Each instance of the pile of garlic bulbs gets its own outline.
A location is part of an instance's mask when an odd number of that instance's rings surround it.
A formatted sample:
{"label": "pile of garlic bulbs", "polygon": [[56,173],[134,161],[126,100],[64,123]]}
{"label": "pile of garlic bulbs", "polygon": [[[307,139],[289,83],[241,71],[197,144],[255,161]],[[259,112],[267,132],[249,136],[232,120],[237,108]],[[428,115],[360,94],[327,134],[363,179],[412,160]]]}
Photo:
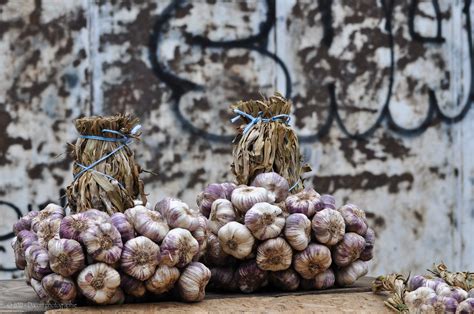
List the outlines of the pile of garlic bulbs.
{"label": "pile of garlic bulbs", "polygon": [[208,238],[207,251],[201,261],[211,269],[210,288],[217,290],[240,291],[250,293],[269,285],[280,290],[292,291],[300,289],[325,289],[336,285],[341,286],[351,285],[368,271],[367,262],[372,259],[372,254],[375,238],[374,231],[368,227],[365,213],[355,205],[348,204],[336,209],[334,196],[328,195],[321,195],[311,188],[289,196],[289,183],[275,172],[258,174],[250,186],[243,185],[237,186],[231,183],[210,184],[197,196],[197,203],[203,215],[208,217],[210,234]]}
{"label": "pile of garlic bulbs", "polygon": [[118,304],[128,301],[154,299],[177,294],[181,300],[191,302],[203,300],[205,293],[205,288],[211,276],[210,270],[197,260],[204,254],[207,243],[207,219],[178,199],[167,198],[157,204],[153,210],[138,204],[122,213],[116,213],[111,216],[95,209],[66,216],[63,207],[53,204],[48,205],[42,210],[29,212],[12,227],[16,236],[11,243],[15,253],[16,266],[24,271],[27,282],[35,291],[41,300],[63,303],[80,302],[84,299],[87,303],[100,304]]}

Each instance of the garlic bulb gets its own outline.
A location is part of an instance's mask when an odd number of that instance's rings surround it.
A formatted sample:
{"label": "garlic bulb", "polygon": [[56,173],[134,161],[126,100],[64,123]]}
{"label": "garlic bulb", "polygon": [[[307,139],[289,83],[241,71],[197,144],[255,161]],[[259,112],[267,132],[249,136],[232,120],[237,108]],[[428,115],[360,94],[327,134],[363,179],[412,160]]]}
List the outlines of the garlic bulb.
{"label": "garlic bulb", "polygon": [[141,297],[145,295],[146,293],[146,288],[144,282],[143,282],[128,275],[123,273],[120,273],[120,288],[128,295],[130,295],[134,297]]}
{"label": "garlic bulb", "polygon": [[459,303],[456,310],[456,314],[467,314],[474,313],[474,298],[470,297]]}
{"label": "garlic bulb", "polygon": [[200,301],[204,299],[205,295],[205,288],[209,281],[211,276],[211,272],[204,264],[197,262],[192,262],[186,267],[179,278],[177,285],[178,290],[179,294],[184,301],[193,302]]}
{"label": "garlic bulb", "polygon": [[121,236],[123,244],[124,243],[125,243],[129,240],[135,237],[135,232],[133,227],[127,219],[125,215],[123,213],[117,212],[118,213],[114,213],[111,217],[111,221],[112,225],[114,225],[119,232]]}
{"label": "garlic bulb", "polygon": [[237,185],[231,182],[225,182],[220,184],[223,190],[226,199],[231,200],[231,196],[234,189],[237,188]]}
{"label": "garlic bulb", "polygon": [[123,304],[125,301],[125,295],[122,289],[121,288],[117,288],[114,294],[106,304],[109,305],[114,305]]}
{"label": "garlic bulb", "polygon": [[169,231],[166,235],[161,245],[161,252],[162,264],[172,267],[172,266],[183,267],[191,262],[194,256],[198,253],[199,249],[199,245],[196,239],[195,240],[188,230],[181,228],[176,228]]}
{"label": "garlic bulb", "polygon": [[89,209],[86,211],[81,213],[86,217],[89,218],[93,223],[98,224],[106,223],[110,223],[110,216],[106,213],[102,211],[95,209]]}
{"label": "garlic bulb", "polygon": [[333,260],[337,266],[344,267],[348,265],[359,258],[360,254],[364,250],[365,246],[365,241],[363,237],[355,233],[350,232],[345,234],[344,235],[343,240],[337,244],[334,248],[333,253]]}
{"label": "garlic bulb", "polygon": [[268,203],[257,203],[249,209],[245,215],[245,226],[250,230],[254,237],[260,240],[264,240],[272,238],[279,236],[282,230],[285,225],[285,219],[282,215],[282,210],[278,206],[272,205]]}
{"label": "garlic bulb", "polygon": [[217,236],[211,233],[208,237],[207,242],[207,250],[204,256],[205,264],[213,266],[225,266],[233,263],[233,257],[230,255],[224,252]]}
{"label": "garlic bulb", "polygon": [[232,193],[231,198],[232,203],[238,214],[244,216],[247,211],[254,205],[257,203],[273,201],[269,197],[268,191],[264,188],[260,187],[255,187],[242,185],[234,189]]}
{"label": "garlic bulb", "polygon": [[334,286],[335,282],[335,275],[333,270],[329,268],[325,271],[324,272],[317,275],[315,277],[313,280],[315,290],[316,289],[326,289]]}
{"label": "garlic bulb", "polygon": [[200,223],[198,228],[194,231],[191,233],[194,239],[196,239],[198,243],[199,248],[198,252],[199,253],[194,256],[193,261],[199,261],[201,257],[205,255],[207,248],[207,240],[209,235],[208,220],[204,216],[200,215],[199,218]]}
{"label": "garlic bulb", "polygon": [[295,254],[294,259],[294,268],[302,277],[306,279],[310,279],[323,272],[330,267],[332,262],[330,250],[326,246],[318,244],[310,244],[306,249],[302,251]]}
{"label": "garlic bulb", "polygon": [[37,233],[38,239],[38,243],[42,246],[46,248],[50,239],[59,239],[59,230],[61,222],[61,219],[57,218],[50,218],[40,223],[38,229]]}
{"label": "garlic bulb", "polygon": [[117,229],[111,223],[104,223],[92,226],[81,234],[82,241],[87,250],[87,253],[93,257],[97,261],[104,262],[108,264],[112,264],[116,262],[120,259],[123,245],[121,240],[121,236]]}
{"label": "garlic bulb", "polygon": [[156,267],[160,261],[160,249],[158,245],[146,237],[139,236],[126,242],[123,248],[121,259],[121,269],[127,274],[139,280],[143,281],[149,278],[154,274]]}
{"label": "garlic bulb", "polygon": [[41,281],[41,283],[48,296],[54,300],[61,303],[69,303],[73,301],[76,297],[77,293],[76,286],[73,280],[64,277],[58,274],[52,274],[45,276]]}
{"label": "garlic bulb", "polygon": [[295,194],[291,195],[286,198],[285,203],[287,211],[291,214],[296,213],[300,213],[305,214],[308,218],[312,218],[313,215],[318,211],[322,209],[322,203],[319,194],[313,189],[307,188],[302,191]]}
{"label": "garlic bulb", "polygon": [[274,239],[269,239],[264,242],[258,246],[257,251],[256,264],[257,262],[258,267],[264,270],[277,271],[288,269],[290,267],[292,260],[292,250],[290,246],[283,238],[279,237]]}
{"label": "garlic bulb", "polygon": [[336,209],[336,205],[335,207],[336,202],[334,196],[327,194],[323,194],[320,198],[322,204],[322,208],[325,208]]}
{"label": "garlic bulb", "polygon": [[220,291],[234,291],[238,290],[238,286],[236,278],[236,273],[233,267],[215,267],[210,269],[211,271],[211,278],[207,287],[209,290]]}
{"label": "garlic bulb", "polygon": [[19,242],[17,239],[17,237],[14,237],[11,242],[11,246],[14,250],[14,254],[15,264],[17,268],[21,270],[25,269],[26,265],[26,262],[23,250],[20,250],[19,247]]}
{"label": "garlic bulb", "polygon": [[356,261],[346,267],[342,268],[336,271],[336,281],[338,285],[342,286],[346,286],[351,285],[359,278],[367,274],[368,270],[368,266],[366,262],[360,260],[356,260]]}
{"label": "garlic bulb", "polygon": [[404,294],[404,302],[407,306],[410,313],[422,313],[422,306],[430,305],[436,301],[436,293],[430,288],[425,287],[421,287],[413,291]]}
{"label": "garlic bulb", "polygon": [[120,285],[120,274],[115,269],[104,263],[95,263],[84,268],[79,274],[77,278],[77,283],[82,294],[88,299],[98,304],[108,304],[116,292]]}
{"label": "garlic bulb", "polygon": [[363,260],[364,261],[368,261],[372,259],[373,257],[373,249],[375,241],[375,233],[373,229],[369,227],[364,237],[365,241],[365,245],[364,249],[361,253],[359,259]]}
{"label": "garlic bulb", "polygon": [[327,208],[320,211],[315,214],[312,220],[312,227],[314,234],[316,238],[319,242],[328,246],[332,246],[336,244],[343,239],[345,231],[345,224],[344,219],[341,214],[337,211],[329,208]]}
{"label": "garlic bulb", "polygon": [[429,309],[433,308],[433,313],[456,313],[456,310],[458,306],[458,301],[455,299],[451,297],[444,296],[440,296],[438,295],[437,297],[430,300],[427,305],[430,306]]}
{"label": "garlic bulb", "polygon": [[138,234],[147,237],[155,242],[160,243],[165,237],[169,230],[168,225],[159,212],[155,211],[148,210],[146,211],[137,213],[134,220],[133,225]]}
{"label": "garlic bulb", "polygon": [[[457,302],[461,302],[467,298],[468,298],[468,292],[461,288],[457,287],[452,287],[449,285],[445,283],[438,283],[434,289],[431,287],[435,291],[438,296],[449,297],[454,298]],[[426,282],[425,281],[425,286],[427,286]]]}
{"label": "garlic bulb", "polygon": [[15,259],[15,263],[18,269],[24,269],[26,266],[26,260],[25,255],[26,249],[30,246],[34,244],[38,244],[38,239],[35,233],[27,230],[20,230],[17,235],[12,241],[12,248],[14,249]]}
{"label": "garlic bulb", "polygon": [[179,200],[171,198],[165,198],[165,199],[156,204],[155,208],[161,213],[171,228],[181,228],[186,229],[192,232],[199,228],[200,222],[199,218],[200,214],[199,212],[189,208],[187,204]]}
{"label": "garlic bulb", "polygon": [[41,246],[36,244],[32,244],[27,248],[25,252],[25,256],[29,273],[32,277],[38,280],[42,280],[44,276],[49,274],[52,272],[49,265],[49,259],[48,252],[45,248]]}
{"label": "garlic bulb", "polygon": [[285,270],[274,272],[269,272],[269,280],[271,284],[275,287],[284,291],[294,291],[298,289],[300,282],[300,278],[296,271],[290,268]]}
{"label": "garlic bulb", "polygon": [[35,232],[38,232],[39,227],[41,223],[49,219],[59,219],[59,220],[63,218],[65,213],[62,207],[58,205],[51,203],[50,203],[42,210],[36,215],[32,218],[31,225],[31,230]]}
{"label": "garlic bulb", "polygon": [[366,234],[368,228],[367,223],[365,212],[357,207],[356,205],[350,204],[346,204],[338,210],[342,215],[346,224],[346,229],[350,232],[354,232],[362,236]]}
{"label": "garlic bulb", "polygon": [[71,276],[85,267],[85,259],[83,251],[80,243],[74,240],[68,239],[54,239],[49,241],[48,246],[48,252],[50,267],[54,272],[61,275],[65,277]]}
{"label": "garlic bulb", "polygon": [[212,203],[211,210],[209,217],[209,229],[215,234],[217,234],[220,228],[229,222],[236,220],[236,215],[232,204],[229,200],[225,199],[217,199]]}
{"label": "garlic bulb", "polygon": [[127,209],[124,213],[125,216],[129,223],[133,225],[135,224],[135,221],[137,214],[141,213],[145,213],[149,211],[149,209],[144,206],[140,205],[135,205],[134,207]]}
{"label": "garlic bulb", "polygon": [[261,173],[256,176],[251,184],[252,186],[261,187],[265,188],[269,193],[269,197],[273,200],[272,202],[278,203],[284,201],[288,195],[289,190],[289,186],[288,181],[277,173],[273,172],[269,172],[267,173]]}
{"label": "garlic bulb", "polygon": [[67,216],[62,219],[60,224],[59,233],[60,238],[69,239],[75,240],[81,242],[81,234],[94,224],[93,219],[88,217],[82,213],[78,213],[76,214]]}
{"label": "garlic bulb", "polygon": [[293,249],[300,251],[304,250],[308,245],[311,239],[311,222],[306,215],[299,213],[289,215],[286,219],[286,222],[284,231],[284,235],[286,239]]}
{"label": "garlic bulb", "polygon": [[33,211],[29,212],[18,220],[13,226],[13,231],[16,236],[20,231],[25,230],[30,230],[33,218],[37,216],[40,213],[37,211]]}
{"label": "garlic bulb", "polygon": [[268,283],[268,272],[259,268],[255,260],[250,260],[242,263],[238,266],[236,277],[240,291],[246,293],[251,293],[259,289],[264,286]]}
{"label": "garlic bulb", "polygon": [[223,199],[228,198],[226,194],[232,191],[236,187],[231,185],[226,185],[214,183],[207,186],[197,197],[196,201],[200,211],[205,217],[209,217],[211,211],[211,207],[214,201],[218,199]]}
{"label": "garlic bulb", "polygon": [[43,287],[41,283],[41,281],[39,281],[33,278],[31,278],[31,286],[41,301],[45,302],[49,301],[49,296],[45,289]]}
{"label": "garlic bulb", "polygon": [[177,267],[171,267],[164,265],[159,265],[156,270],[152,277],[149,278],[145,283],[147,290],[155,294],[161,294],[166,292],[172,289],[174,285],[180,277],[180,273]]}
{"label": "garlic bulb", "polygon": [[251,254],[253,245],[255,240],[251,233],[247,227],[237,222],[230,222],[221,228],[218,233],[218,238],[223,251],[228,254],[233,256],[239,259],[243,259]]}

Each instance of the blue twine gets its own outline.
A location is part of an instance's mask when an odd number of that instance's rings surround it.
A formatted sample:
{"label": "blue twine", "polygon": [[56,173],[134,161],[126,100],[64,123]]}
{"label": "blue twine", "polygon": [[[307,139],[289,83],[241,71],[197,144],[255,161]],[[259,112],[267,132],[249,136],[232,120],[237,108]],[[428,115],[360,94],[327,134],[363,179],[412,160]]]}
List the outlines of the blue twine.
{"label": "blue twine", "polygon": [[295,184],[291,187],[290,187],[289,191],[291,191],[298,185],[301,180],[299,180],[301,179],[297,180]]}
{"label": "blue twine", "polygon": [[284,123],[289,124],[291,120],[291,117],[287,114],[282,114],[274,116],[270,118],[263,118],[263,112],[259,112],[257,117],[255,117],[249,114],[238,109],[234,109],[233,112],[237,114],[239,114],[238,115],[232,118],[230,122],[234,123],[243,116],[249,120],[251,121],[246,125],[246,126],[243,131],[243,134],[245,134],[256,124],[260,122],[269,123],[267,122],[272,122],[285,119]]}

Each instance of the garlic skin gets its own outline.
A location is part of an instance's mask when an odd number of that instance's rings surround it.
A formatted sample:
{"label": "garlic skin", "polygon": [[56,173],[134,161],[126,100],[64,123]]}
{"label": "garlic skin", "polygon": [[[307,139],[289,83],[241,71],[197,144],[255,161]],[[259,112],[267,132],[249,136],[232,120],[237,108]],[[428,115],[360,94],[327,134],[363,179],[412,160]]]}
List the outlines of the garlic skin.
{"label": "garlic skin", "polygon": [[320,196],[320,200],[321,198],[322,208],[325,208],[336,209],[336,205],[335,207],[336,202],[334,196],[328,194],[324,194]]}
{"label": "garlic skin", "polygon": [[135,297],[141,297],[145,295],[147,290],[146,289],[144,282],[143,282],[123,273],[120,273],[120,288],[128,295]]}
{"label": "garlic skin", "polygon": [[200,214],[199,219],[200,223],[198,228],[194,231],[191,233],[193,237],[193,238],[197,240],[199,249],[197,254],[193,257],[193,261],[198,261],[205,255],[207,248],[207,241],[209,234],[208,219],[201,215]]}
{"label": "garlic skin", "polygon": [[85,257],[80,243],[74,240],[68,239],[54,239],[49,241],[48,246],[48,253],[50,265],[51,270],[58,274],[62,275],[64,277],[69,277],[81,270],[85,267]]}
{"label": "garlic skin", "polygon": [[441,296],[438,295],[436,298],[432,299],[427,303],[432,307],[434,311],[432,312],[437,313],[456,313],[456,310],[458,306],[458,301],[455,299],[451,297]]}
{"label": "garlic skin", "polygon": [[31,286],[41,301],[45,302],[49,301],[50,298],[48,294],[41,284],[41,281],[39,281],[33,278],[31,278]]}
{"label": "garlic skin", "polygon": [[424,305],[429,305],[433,303],[436,299],[436,293],[430,288],[425,287],[421,287],[413,291],[409,292],[404,295],[404,302],[407,306],[410,313],[420,313],[422,309],[421,306]]}
{"label": "garlic skin", "polygon": [[347,266],[354,261],[358,259],[361,253],[365,247],[365,241],[363,237],[353,232],[348,233],[344,234],[343,240],[336,245],[333,250],[333,259],[335,264],[340,267],[344,267]]}
{"label": "garlic skin", "polygon": [[259,187],[255,187],[242,185],[233,190],[231,197],[231,201],[236,211],[239,215],[244,216],[249,209],[253,206],[258,203],[265,202],[272,202],[268,192],[265,188]]}
{"label": "garlic skin", "polygon": [[54,300],[61,303],[69,303],[73,301],[76,297],[77,293],[76,286],[73,280],[70,279],[54,273],[46,276],[41,280],[41,283],[48,296],[49,296]]}
{"label": "garlic skin", "polygon": [[361,253],[359,259],[363,260],[364,261],[368,261],[372,259],[373,257],[373,249],[375,242],[375,233],[373,229],[369,227],[364,237],[365,241],[365,245],[364,249]]}
{"label": "garlic skin", "polygon": [[360,260],[357,260],[348,266],[340,269],[336,271],[335,276],[336,274],[336,281],[338,285],[343,286],[348,286],[353,284],[359,278],[367,274],[368,270],[368,263]]}
{"label": "garlic skin", "polygon": [[125,243],[129,240],[135,237],[135,233],[134,229],[132,225],[127,219],[125,215],[123,213],[117,212],[118,213],[114,213],[111,217],[111,221],[112,225],[114,225],[119,232],[121,236],[123,244],[124,243]]}
{"label": "garlic skin", "polygon": [[184,301],[190,302],[194,302],[203,300],[205,296],[205,288],[209,281],[211,277],[211,272],[204,264],[197,262],[192,262],[186,267],[179,278],[177,283],[177,287],[179,294]]}
{"label": "garlic skin", "polygon": [[44,276],[49,275],[52,271],[49,265],[49,258],[48,251],[43,247],[39,245],[33,244],[28,247],[25,252],[25,256],[27,264],[27,268],[29,273],[31,277],[37,280],[42,280]]}
{"label": "garlic skin", "polygon": [[199,245],[197,241],[191,234],[188,230],[181,228],[176,228],[169,231],[166,235],[161,245],[160,253],[162,258],[161,263],[171,267],[176,266],[181,268],[185,266],[191,262],[194,256],[198,253],[199,249]]}
{"label": "garlic skin", "polygon": [[33,218],[37,216],[40,213],[37,211],[33,211],[29,212],[18,220],[13,226],[13,231],[16,236],[20,231],[25,230],[30,230]]}
{"label": "garlic skin", "polygon": [[86,217],[89,218],[93,223],[98,224],[106,223],[110,223],[110,216],[106,213],[102,211],[95,209],[89,209],[86,211],[81,213]]}
{"label": "garlic skin", "polygon": [[258,246],[257,251],[256,262],[259,268],[265,270],[273,271],[277,271],[284,270],[289,268],[291,264],[293,255],[292,250],[290,246],[283,238],[279,237],[274,239],[269,239],[264,242]]}
{"label": "garlic skin", "polygon": [[207,250],[204,256],[204,260],[206,265],[217,266],[226,266],[233,263],[234,259],[232,256],[224,252],[220,243],[218,237],[211,233],[208,237],[207,242]]}
{"label": "garlic skin", "polygon": [[346,230],[350,232],[354,232],[362,236],[366,234],[368,226],[366,216],[364,211],[360,209],[355,205],[351,204],[346,204],[338,210],[342,215],[346,224]]}
{"label": "garlic skin", "polygon": [[54,239],[59,239],[59,230],[61,222],[61,219],[57,218],[50,218],[45,221],[42,221],[39,225],[37,233],[38,239],[38,243],[45,248],[47,247],[49,240]]}
{"label": "garlic skin", "polygon": [[268,272],[259,268],[255,260],[250,260],[242,263],[238,266],[236,277],[240,291],[244,293],[251,293],[265,286],[268,282]]}
{"label": "garlic skin", "polygon": [[275,287],[284,291],[293,291],[297,290],[300,284],[300,278],[296,271],[290,268],[285,270],[274,272],[269,272],[269,280],[271,284]]}
{"label": "garlic skin", "polygon": [[115,269],[104,263],[95,263],[84,268],[79,274],[77,278],[77,283],[80,290],[86,298],[98,304],[108,304],[116,292],[120,285],[120,274]]}
{"label": "garlic skin", "polygon": [[312,218],[314,214],[318,211],[322,209],[322,204],[319,193],[318,193],[313,189],[307,188],[302,191],[295,194],[291,195],[286,198],[285,203],[287,211],[291,214],[296,213],[300,213],[305,214],[308,218]]}
{"label": "garlic skin", "polygon": [[334,271],[330,268],[328,269],[322,273],[318,274],[313,280],[315,290],[316,289],[327,289],[333,287],[335,283],[335,276]]}
{"label": "garlic skin", "polygon": [[156,204],[155,209],[159,211],[163,216],[168,224],[172,228],[181,228],[186,229],[192,232],[196,230],[200,226],[200,222],[199,218],[200,214],[198,211],[192,209],[185,203],[180,200],[171,198],[166,198]]}
{"label": "garlic skin", "polygon": [[159,265],[156,270],[152,277],[148,279],[145,283],[146,289],[151,292],[155,294],[161,294],[166,292],[172,289],[179,278],[180,274],[179,270],[175,267],[171,267],[164,265]]}
{"label": "garlic skin", "polygon": [[225,182],[220,184],[223,190],[226,199],[231,200],[231,196],[234,189],[237,188],[237,185],[231,182]]}
{"label": "garlic skin", "polygon": [[140,205],[135,205],[134,207],[127,209],[124,213],[125,216],[129,223],[133,225],[135,224],[135,221],[137,214],[141,213],[145,213],[149,211],[149,209],[144,206]]}
{"label": "garlic skin", "polygon": [[261,173],[256,176],[251,184],[252,186],[261,187],[265,188],[269,193],[269,197],[274,200],[272,202],[278,203],[284,201],[288,195],[289,191],[289,185],[287,180],[275,172],[270,172],[266,173]]}
{"label": "garlic skin", "polygon": [[31,230],[35,232],[38,232],[39,227],[41,223],[49,219],[59,219],[59,220],[63,218],[65,214],[63,209],[61,206],[51,203],[50,203],[42,210],[36,215],[32,218],[31,225]]}
{"label": "garlic skin", "polygon": [[311,222],[306,215],[299,213],[289,215],[286,219],[286,222],[284,230],[284,235],[286,239],[292,248],[298,251],[304,250],[308,245],[311,239]]}
{"label": "garlic skin", "polygon": [[123,246],[120,233],[118,231],[111,223],[104,223],[102,224],[98,224],[91,227],[81,234],[82,241],[87,250],[87,253],[92,256],[94,260],[110,264],[114,264],[120,259]]}
{"label": "garlic skin", "polygon": [[283,229],[285,225],[285,219],[282,215],[282,210],[278,206],[272,205],[268,203],[256,203],[252,208],[248,210],[245,216],[244,222],[246,227],[250,230],[254,237],[260,240],[264,240],[272,238],[279,236]]}
{"label": "garlic skin", "polygon": [[139,280],[144,281],[149,278],[154,274],[156,267],[160,261],[160,250],[159,246],[148,238],[141,236],[139,236],[126,242],[123,248],[121,259],[121,269],[127,274]]}
{"label": "garlic skin", "polygon": [[459,303],[456,310],[456,314],[461,314],[474,313],[474,298],[470,297]]}
{"label": "garlic skin", "polygon": [[147,237],[155,242],[160,243],[165,237],[169,230],[168,225],[160,213],[156,211],[147,210],[147,211],[136,213],[135,218],[133,225],[138,234]]}
{"label": "garlic skin", "polygon": [[81,242],[81,234],[94,224],[93,220],[82,213],[78,213],[71,215],[67,216],[62,219],[60,224],[59,233],[60,238],[69,239],[75,240]]}
{"label": "garlic skin", "polygon": [[294,259],[294,268],[302,277],[306,279],[310,279],[323,272],[329,268],[332,262],[330,250],[326,246],[318,244],[310,244],[306,249],[302,251],[295,254]]}
{"label": "garlic skin", "polygon": [[222,250],[226,253],[233,256],[238,259],[243,259],[250,255],[255,241],[249,229],[245,226],[237,222],[230,222],[221,228],[218,233],[218,237]]}
{"label": "garlic skin", "polygon": [[19,247],[19,242],[17,239],[17,237],[14,237],[11,242],[11,246],[14,250],[14,254],[15,264],[17,268],[21,270],[25,269],[26,265],[26,260],[24,254],[24,253]]}
{"label": "garlic skin", "polygon": [[210,269],[211,271],[211,278],[207,287],[209,290],[218,291],[238,291],[238,286],[236,277],[236,273],[233,267],[215,267]]}
{"label": "garlic skin", "polygon": [[234,208],[232,204],[229,200],[225,199],[217,199],[212,203],[211,210],[209,217],[209,229],[215,234],[217,234],[220,228],[226,224],[232,221],[236,221],[236,214]]}
{"label": "garlic skin", "polygon": [[327,208],[318,212],[313,216],[312,223],[312,229],[316,238],[319,242],[328,246],[332,246],[336,244],[343,239],[345,232],[345,224],[343,216],[337,211],[329,208]]}
{"label": "garlic skin", "polygon": [[224,185],[222,184],[214,183],[207,186],[197,197],[196,202],[201,213],[208,219],[211,211],[211,207],[214,201],[218,199],[226,199],[228,193],[232,193],[233,189],[235,189],[235,185],[233,186],[228,184]]}

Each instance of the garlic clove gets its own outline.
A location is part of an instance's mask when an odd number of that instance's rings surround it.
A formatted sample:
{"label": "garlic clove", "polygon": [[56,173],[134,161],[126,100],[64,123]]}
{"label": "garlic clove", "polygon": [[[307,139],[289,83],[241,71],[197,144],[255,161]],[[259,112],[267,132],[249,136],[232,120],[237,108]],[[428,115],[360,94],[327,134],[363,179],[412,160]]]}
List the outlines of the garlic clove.
{"label": "garlic clove", "polygon": [[345,224],[343,216],[337,211],[329,208],[327,208],[318,212],[313,216],[312,223],[312,229],[316,238],[319,242],[328,246],[332,246],[336,244],[343,239],[345,231]]}
{"label": "garlic clove", "polygon": [[118,213],[114,213],[111,217],[111,223],[116,227],[120,234],[122,239],[122,242],[125,243],[129,240],[135,237],[135,233],[134,229],[132,225],[127,219],[125,215],[123,213],[117,212]]}
{"label": "garlic clove", "polygon": [[37,216],[40,213],[37,211],[33,211],[29,212],[18,220],[13,226],[13,231],[16,236],[20,231],[25,230],[26,230],[30,231],[33,218]]}
{"label": "garlic clove", "polygon": [[279,236],[282,230],[285,225],[285,219],[282,215],[282,210],[277,206],[272,205],[268,203],[257,203],[249,209],[245,215],[245,226],[251,231],[255,238],[260,240],[264,240],[272,238]]}
{"label": "garlic clove", "polygon": [[90,227],[84,232],[80,236],[88,254],[92,256],[95,260],[109,264],[114,264],[119,260],[121,255],[123,246],[120,233],[118,231],[111,223],[102,223]]}
{"label": "garlic clove", "polygon": [[184,301],[190,302],[194,302],[203,300],[205,296],[205,288],[209,281],[211,277],[211,273],[209,269],[203,264],[198,262],[192,262],[186,267],[179,278],[177,283],[177,287],[179,294]]}
{"label": "garlic clove", "polygon": [[196,202],[201,213],[207,218],[208,218],[211,211],[211,207],[214,201],[218,199],[226,199],[228,194],[232,192],[235,188],[235,185],[229,184],[222,184],[214,183],[207,186],[197,197]]}
{"label": "garlic clove", "polygon": [[342,267],[348,266],[349,264],[358,259],[365,247],[365,241],[363,237],[353,232],[345,233],[343,238],[333,249],[333,258],[334,262],[337,266]]}
{"label": "garlic clove", "polygon": [[297,272],[290,268],[288,269],[269,273],[269,280],[271,284],[275,287],[284,291],[294,291],[298,289],[300,282],[300,278]]}
{"label": "garlic clove", "polygon": [[128,295],[135,297],[141,297],[145,295],[146,293],[146,288],[144,282],[143,282],[128,275],[123,273],[120,273],[120,288]]}
{"label": "garlic clove", "polygon": [[357,279],[367,274],[368,270],[368,266],[366,262],[360,260],[356,260],[348,266],[341,268],[336,271],[336,281],[339,286],[347,286],[351,285],[356,282]]}
{"label": "garlic clove", "polygon": [[317,275],[323,272],[329,268],[332,262],[330,250],[326,246],[318,244],[310,244],[306,249],[302,251],[295,254],[294,259],[294,268],[303,278],[308,279],[312,279]]}
{"label": "garlic clove", "polygon": [[61,221],[59,230],[59,234],[60,238],[69,239],[75,240],[81,242],[80,235],[90,227],[93,223],[91,218],[89,218],[82,213],[71,215],[64,217]]}
{"label": "garlic clove", "polygon": [[246,293],[251,293],[258,290],[264,286],[265,286],[268,281],[268,272],[259,268],[255,260],[250,260],[242,263],[238,266],[236,277],[240,291]]}
{"label": "garlic clove", "polygon": [[254,238],[251,233],[247,227],[237,222],[230,222],[221,228],[218,233],[218,238],[223,251],[228,254],[233,256],[238,259],[243,259],[251,254],[254,243]]}
{"label": "garlic clove", "polygon": [[234,189],[232,193],[231,198],[232,203],[238,214],[244,216],[247,211],[254,205],[257,203],[273,201],[269,197],[268,191],[264,188],[260,187],[255,187],[242,185]]}
{"label": "garlic clove", "polygon": [[121,259],[121,269],[127,274],[139,280],[143,281],[149,278],[154,274],[156,267],[160,261],[160,250],[159,246],[148,238],[141,236],[139,236],[126,242],[123,248]]}
{"label": "garlic clove", "polygon": [[258,246],[257,251],[256,264],[257,262],[258,267],[264,270],[274,271],[278,271],[287,269],[290,267],[292,260],[292,250],[290,246],[283,238],[279,237],[274,239],[269,239],[264,242]]}
{"label": "garlic clove", "polygon": [[25,254],[26,261],[29,274],[36,280],[42,280],[44,276],[49,275],[52,271],[49,265],[49,257],[48,252],[45,248],[41,246],[36,244],[32,244],[26,249]]}
{"label": "garlic clove", "polygon": [[350,204],[346,204],[338,210],[342,215],[346,224],[346,230],[349,232],[353,232],[363,236],[366,234],[368,228],[367,223],[365,212],[357,207],[356,205]]}
{"label": "garlic clove", "polygon": [[74,240],[68,239],[51,239],[48,244],[48,253],[50,265],[51,270],[60,275],[67,277],[71,276],[81,270],[85,267],[85,257],[80,243]]}
{"label": "garlic clove", "polygon": [[373,251],[375,240],[375,233],[373,229],[369,227],[364,237],[365,241],[365,245],[364,249],[361,253],[359,259],[363,260],[364,261],[368,261],[372,259],[373,257]]}
{"label": "garlic clove", "polygon": [[200,224],[200,213],[197,211],[192,209],[185,203],[180,200],[171,198],[165,198],[165,199],[156,204],[155,208],[162,214],[168,224],[172,228],[181,228],[186,229],[192,232],[199,228]]}
{"label": "garlic clove", "polygon": [[162,258],[161,263],[168,266],[173,267],[171,266],[183,267],[190,263],[195,255],[199,252],[199,245],[197,241],[191,234],[188,230],[181,228],[176,228],[169,231],[166,235],[161,245],[161,249],[160,253]]}
{"label": "garlic clove", "polygon": [[318,211],[322,209],[322,204],[319,193],[318,193],[313,189],[307,188],[302,191],[292,195],[288,196],[285,201],[285,205],[287,210],[290,214],[296,213],[300,213],[305,214],[308,218],[312,218],[314,214]]}
{"label": "garlic clove", "polygon": [[38,232],[39,227],[42,223],[43,222],[50,219],[57,219],[61,220],[64,216],[65,215],[64,210],[61,206],[51,203],[50,203],[42,210],[36,215],[32,218],[31,225],[31,230],[35,232]]}
{"label": "garlic clove", "polygon": [[204,260],[206,265],[217,266],[226,266],[233,263],[234,261],[232,256],[224,252],[220,243],[218,237],[211,233],[208,237],[207,242],[207,250],[204,256]]}
{"label": "garlic clove", "polygon": [[84,268],[79,274],[77,278],[77,283],[80,290],[86,298],[98,304],[108,304],[114,296],[120,285],[120,274],[115,269],[104,263],[95,263]]}
{"label": "garlic clove", "polygon": [[270,194],[270,198],[274,200],[274,202],[278,203],[284,201],[288,195],[289,189],[290,188],[287,180],[275,172],[270,172],[266,173],[262,173],[257,175],[254,179],[251,185],[253,186],[265,188]]}
{"label": "garlic clove", "polygon": [[238,291],[238,284],[236,276],[236,272],[233,267],[215,267],[210,269],[211,271],[211,278],[207,287],[209,290],[218,291]]}
{"label": "garlic clove", "polygon": [[215,234],[217,234],[220,228],[226,224],[232,221],[236,221],[236,214],[232,204],[229,200],[225,199],[217,199],[212,203],[211,210],[209,217],[209,229]]}
{"label": "garlic clove", "polygon": [[48,295],[54,300],[61,303],[71,303],[76,297],[77,293],[76,286],[73,280],[69,278],[64,277],[58,274],[53,273],[46,276],[41,280],[41,284]]}
{"label": "garlic clove", "polygon": [[155,294],[162,294],[171,290],[174,286],[178,279],[179,279],[180,275],[179,269],[175,267],[170,267],[166,265],[159,265],[156,270],[152,277],[148,279],[145,283],[147,290]]}
{"label": "garlic clove", "polygon": [[42,246],[46,248],[50,239],[59,239],[59,231],[61,222],[61,218],[49,218],[46,220],[41,222],[39,225],[37,233],[38,239],[38,243]]}
{"label": "garlic clove", "polygon": [[285,224],[284,235],[286,239],[293,249],[300,251],[304,250],[308,245],[311,239],[311,222],[306,215],[300,213],[296,213],[288,216]]}
{"label": "garlic clove", "polygon": [[160,243],[165,237],[169,230],[168,225],[160,213],[156,211],[147,210],[147,211],[136,213],[134,223],[133,225],[138,234],[149,238],[155,242]]}

